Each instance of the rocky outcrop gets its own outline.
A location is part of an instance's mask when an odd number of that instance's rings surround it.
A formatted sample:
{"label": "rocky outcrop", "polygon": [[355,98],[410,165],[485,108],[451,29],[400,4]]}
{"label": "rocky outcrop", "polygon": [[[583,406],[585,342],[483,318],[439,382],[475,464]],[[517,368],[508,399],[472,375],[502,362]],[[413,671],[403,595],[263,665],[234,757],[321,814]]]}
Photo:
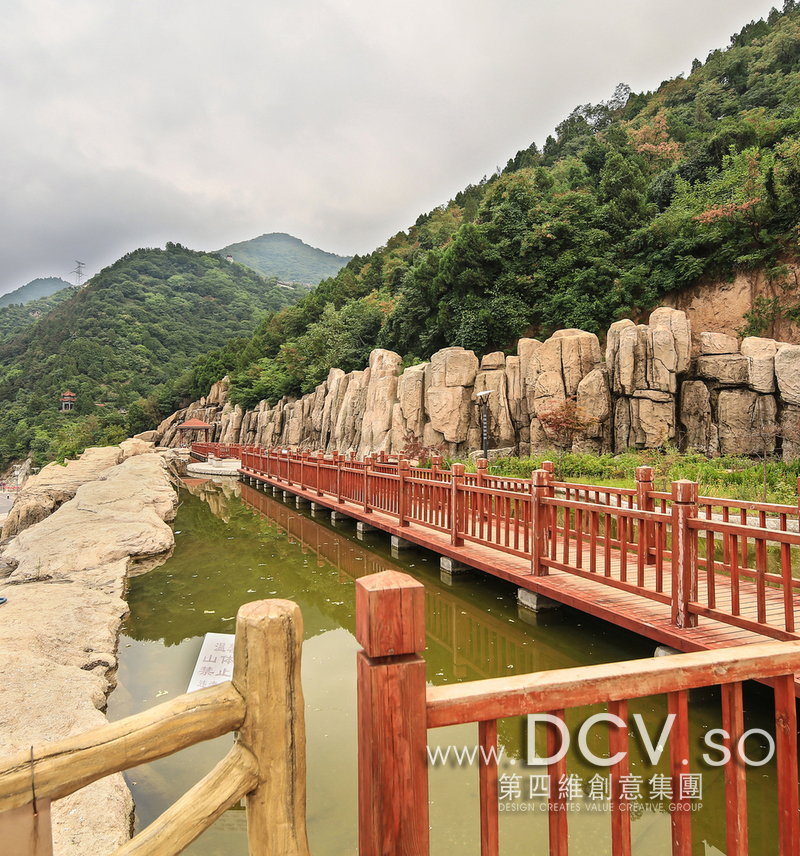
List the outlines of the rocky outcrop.
{"label": "rocky outcrop", "polygon": [[489,449],[513,449],[520,455],[549,448],[555,439],[547,419],[560,402],[574,399],[589,426],[573,438],[573,449],[599,453],[672,444],[706,453],[756,455],[780,445],[786,455],[800,446],[795,409],[800,413],[800,346],[754,336],[740,341],[724,330],[694,331],[684,311],[663,306],[652,313],[646,325],[627,319],[612,324],[606,338],[605,361],[596,335],[575,329],[559,331],[546,341],[519,339],[516,356],[493,351],[479,360],[473,352],[454,346],[433,354],[429,362],[402,370],[400,356],[386,350],[373,351],[367,369],[348,374],[333,368],[326,381],[302,399],[284,399],[271,407],[264,401],[253,411],[243,413],[225,402],[227,380],[219,383],[208,397],[167,419],[158,430],[164,445],[175,445],[177,423],[195,416],[213,424],[214,440],[354,453],[360,457],[373,452],[397,453],[422,446],[463,457],[482,447],[481,399],[487,402]]}
{"label": "rocky outcrop", "polygon": [[[128,568],[136,557],[167,555],[173,544],[172,531],[165,521],[173,518],[178,497],[172,486],[168,462],[162,453],[128,454],[139,446],[129,443],[125,449],[90,450],[68,467],[46,467],[36,478],[37,495],[50,497],[74,494],[43,520],[26,528],[5,547],[6,576],[0,584],[0,594],[8,600],[1,606],[0,645],[4,653],[3,691],[0,695],[0,741],[6,754],[103,726],[106,695],[114,685],[118,631],[128,607],[122,598]],[[111,852],[128,838],[133,804],[122,774],[102,780],[52,805],[54,849],[61,856]],[[47,492],[47,475],[57,480]]]}

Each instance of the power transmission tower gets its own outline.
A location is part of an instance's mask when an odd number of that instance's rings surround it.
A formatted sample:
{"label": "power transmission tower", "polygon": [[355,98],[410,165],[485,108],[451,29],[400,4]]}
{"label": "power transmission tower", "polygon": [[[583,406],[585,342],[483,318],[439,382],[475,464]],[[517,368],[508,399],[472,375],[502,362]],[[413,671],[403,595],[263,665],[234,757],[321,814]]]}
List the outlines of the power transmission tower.
{"label": "power transmission tower", "polygon": [[77,288],[81,288],[84,278],[83,269],[86,265],[80,261],[76,261],[76,269],[75,269],[69,273],[75,276],[76,280],[75,284]]}

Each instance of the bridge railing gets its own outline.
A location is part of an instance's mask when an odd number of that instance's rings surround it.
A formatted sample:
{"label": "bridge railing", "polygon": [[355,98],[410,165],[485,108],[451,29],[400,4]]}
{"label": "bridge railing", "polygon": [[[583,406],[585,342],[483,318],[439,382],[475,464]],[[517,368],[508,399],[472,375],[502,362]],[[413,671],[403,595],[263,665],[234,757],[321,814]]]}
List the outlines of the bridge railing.
{"label": "bridge railing", "polygon": [[380,512],[393,517],[400,528],[415,524],[450,535],[450,545],[481,544],[531,562],[531,574],[542,577],[554,570],[569,573],[669,605],[673,624],[682,628],[695,627],[700,615],[779,639],[796,639],[795,595],[800,588],[800,534],[797,530],[797,507],[741,502],[699,496],[695,482],[674,481],[670,495],[653,490],[653,468],[638,467],[635,489],[561,483],[554,481],[552,464],[534,472],[530,480],[489,477],[485,461],[479,461],[476,473],[467,474],[459,462],[445,473],[436,458],[431,469],[413,467],[405,460],[379,465],[374,455],[359,463],[336,452],[329,458],[280,449],[257,453],[243,453],[243,472],[261,473],[278,482],[354,505],[366,514]]}
{"label": "bridge railing", "polygon": [[425,681],[424,587],[404,574],[386,572],[359,579],[356,584],[356,636],[363,649],[358,656],[359,778],[359,855],[429,853],[428,744],[431,728],[475,722],[478,726],[481,855],[494,856],[499,853],[499,812],[497,724],[498,718],[549,713],[547,762],[550,787],[546,797],[550,854],[568,856],[569,826],[566,794],[555,785],[569,774],[564,745],[566,710],[591,705],[607,705],[596,727],[607,729],[609,833],[613,854],[631,854],[631,802],[624,786],[629,779],[628,700],[666,692],[672,722],[668,739],[669,775],[664,783],[672,798],[669,804],[673,856],[693,854],[691,798],[682,784],[691,777],[688,690],[701,687],[721,685],[727,856],[748,855],[746,769],[741,752],[745,734],[742,681],[771,678],[774,688],[778,850],[783,855],[800,853],[800,827],[798,797],[797,724],[793,677],[800,669],[800,642],[769,642],[715,651],[534,673],[431,687]]}
{"label": "bridge railing", "polygon": [[237,616],[233,672],[232,680],[187,694],[152,709],[85,733],[0,758],[0,812],[23,810],[35,800],[58,800],[105,776],[144,764],[233,731],[239,732],[229,753],[207,776],[136,837],[115,851],[114,856],[171,856],[182,851],[228,809],[245,797],[250,854],[273,853],[277,856],[308,856],[305,816],[305,735],[303,697],[300,681],[300,652],[303,634],[301,613],[296,604],[282,600],[268,600],[242,605]]}

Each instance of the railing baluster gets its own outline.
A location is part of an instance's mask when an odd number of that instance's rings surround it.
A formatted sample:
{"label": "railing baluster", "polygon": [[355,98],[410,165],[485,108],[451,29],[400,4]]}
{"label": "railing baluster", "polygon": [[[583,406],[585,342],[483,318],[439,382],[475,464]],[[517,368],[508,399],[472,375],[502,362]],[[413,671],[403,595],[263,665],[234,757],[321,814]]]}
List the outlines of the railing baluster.
{"label": "railing baluster", "polygon": [[481,829],[481,856],[499,856],[499,809],[497,759],[497,720],[479,721],[479,744],[482,757],[479,760],[480,825]]}
{"label": "railing baluster", "polygon": [[619,760],[610,766],[610,797],[612,832],[612,856],[631,856],[630,800],[623,800],[622,784],[629,774],[627,718],[627,702],[623,700],[608,702],[608,713],[619,718],[623,724],[621,725],[613,721],[609,722],[609,758],[619,756]]}
{"label": "railing baluster", "polygon": [[688,719],[688,695],[686,690],[668,693],[668,712],[675,715],[669,738],[671,780],[672,784],[672,803],[677,808],[670,811],[672,834],[672,856],[692,856],[691,819],[691,805],[688,799],[681,798],[682,777],[690,772],[689,761],[690,753]]}
{"label": "railing baluster", "polygon": [[737,747],[744,732],[743,713],[742,686],[741,681],[722,685],[722,714],[723,744],[730,754],[730,761],[725,766],[726,825],[727,833],[727,856],[748,856],[748,846],[746,784],[746,769]]}
{"label": "railing baluster", "polygon": [[774,678],[776,733],[776,744],[778,803],[778,848],[781,856],[796,856],[800,851],[800,826],[798,797],[797,722],[794,675],[791,674]]}

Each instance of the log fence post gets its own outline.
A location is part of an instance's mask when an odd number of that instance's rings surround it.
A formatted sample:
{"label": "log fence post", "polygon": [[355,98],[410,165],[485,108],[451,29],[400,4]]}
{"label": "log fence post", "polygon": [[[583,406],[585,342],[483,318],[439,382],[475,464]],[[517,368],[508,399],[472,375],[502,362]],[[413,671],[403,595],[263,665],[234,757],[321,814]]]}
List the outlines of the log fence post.
{"label": "log fence post", "polygon": [[425,647],[424,586],[406,575],[391,570],[356,580],[356,639],[364,649],[357,654],[359,826],[359,856],[429,856],[429,842],[426,697],[425,661],[419,654]]}
{"label": "log fence post", "polygon": [[463,538],[459,534],[459,523],[462,517],[463,501],[463,492],[458,489],[463,486],[464,480],[465,468],[463,464],[459,463],[455,463],[452,467],[451,490],[451,507],[450,511],[451,531],[451,545],[456,546],[463,546]]}
{"label": "log fence post", "polygon": [[398,463],[397,473],[398,477],[397,483],[398,487],[398,509],[399,527],[405,527],[409,525],[407,518],[408,512],[410,505],[407,494],[407,484],[406,480],[410,474],[410,462],[402,458]]}
{"label": "log fence post", "polygon": [[246,604],[240,608],[237,617],[232,684],[246,701],[246,715],[236,742],[255,756],[259,772],[259,785],[246,796],[248,845],[251,856],[279,853],[288,856],[309,856],[305,817],[306,779],[304,707],[300,671],[303,624],[299,606],[287,600],[266,600]]}
{"label": "log fence post", "polygon": [[[641,466],[636,468],[637,507],[640,511],[650,512],[654,511],[654,502],[651,494],[654,489],[654,469],[649,466]],[[655,527],[653,523],[649,523],[639,520],[639,535],[638,550],[644,553],[644,562],[649,565],[656,564],[655,550],[661,547],[655,543]]]}
{"label": "log fence post", "polygon": [[698,615],[689,612],[688,604],[698,599],[698,544],[697,531],[689,528],[688,520],[697,516],[699,491],[697,483],[685,480],[672,482],[672,622],[679,628],[697,627]]}
{"label": "log fence post", "polygon": [[542,500],[551,495],[552,484],[551,473],[544,469],[539,469],[532,472],[531,479],[532,525],[531,556],[531,574],[535,576],[543,576],[548,575],[548,568],[544,565],[542,560],[548,556],[548,530],[549,508]]}

